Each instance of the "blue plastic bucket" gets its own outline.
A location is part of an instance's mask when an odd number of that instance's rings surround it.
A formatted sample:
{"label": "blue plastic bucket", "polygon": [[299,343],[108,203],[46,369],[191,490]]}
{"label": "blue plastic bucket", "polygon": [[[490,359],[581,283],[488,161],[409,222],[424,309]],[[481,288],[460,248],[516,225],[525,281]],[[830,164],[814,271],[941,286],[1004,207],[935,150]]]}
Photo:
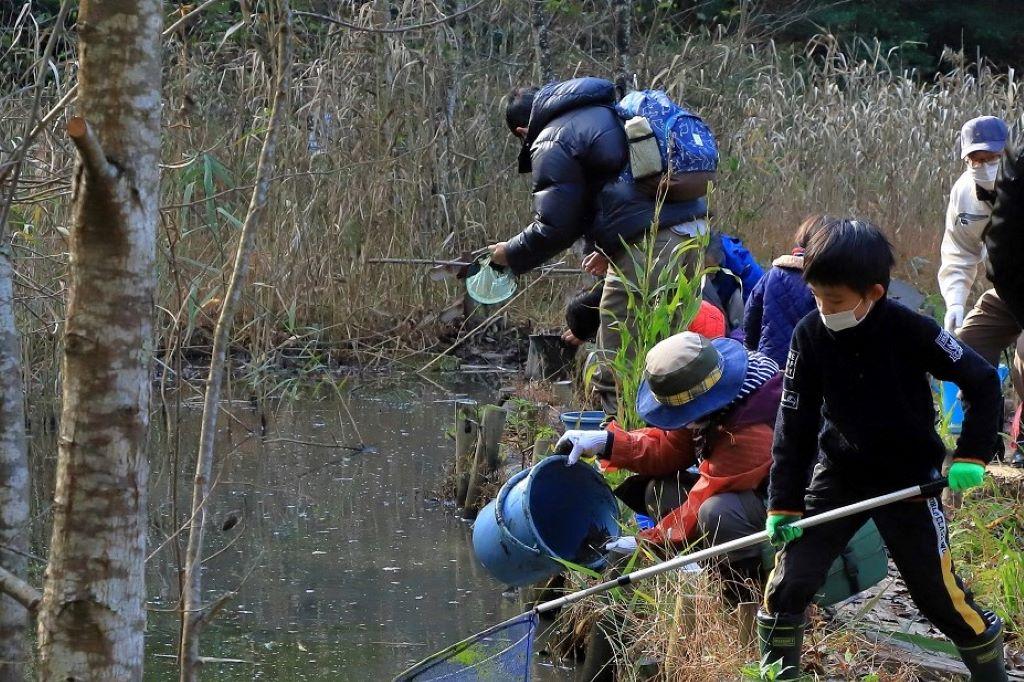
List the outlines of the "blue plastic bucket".
{"label": "blue plastic bucket", "polygon": [[653,519],[648,516],[637,513],[634,516],[639,529],[642,531],[652,528],[656,525]]}
{"label": "blue plastic bucket", "polygon": [[[949,418],[949,432],[958,435],[961,431],[964,414],[959,396],[959,388],[953,382],[940,382],[939,392],[941,415],[942,419]],[[1000,364],[998,368],[999,381],[1004,382],[1009,375],[1009,368],[1004,364]]]}
{"label": "blue plastic bucket", "polygon": [[560,418],[566,429],[589,430],[599,430],[607,415],[602,411],[573,411],[561,413]]}
{"label": "blue plastic bucket", "polygon": [[502,583],[515,587],[536,583],[565,570],[552,556],[597,570],[605,565],[603,544],[619,536],[618,505],[603,477],[593,468],[584,464],[566,466],[566,456],[551,456],[512,477],[501,489],[497,497],[482,509],[473,527],[473,546],[476,557],[492,576]]}

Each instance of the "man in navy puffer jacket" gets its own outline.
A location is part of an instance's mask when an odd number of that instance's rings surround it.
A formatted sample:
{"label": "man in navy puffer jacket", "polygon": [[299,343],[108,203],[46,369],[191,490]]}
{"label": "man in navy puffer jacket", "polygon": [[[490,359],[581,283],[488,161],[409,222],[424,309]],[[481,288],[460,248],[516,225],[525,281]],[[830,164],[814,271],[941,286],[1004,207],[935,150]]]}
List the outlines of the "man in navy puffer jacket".
{"label": "man in navy puffer jacket", "polygon": [[[515,91],[506,111],[506,121],[511,131],[523,141],[519,159],[519,172],[532,172],[535,216],[533,222],[512,239],[492,246],[495,263],[509,265],[517,275],[536,268],[583,236],[610,257],[622,250],[622,241],[637,243],[650,228],[655,215],[655,200],[630,182],[620,181],[619,176],[629,161],[628,143],[623,124],[615,110],[616,98],[614,83],[603,79],[588,77],[551,84],[538,90],[522,89]],[[659,225],[667,227],[705,218],[708,211],[703,197],[690,201],[664,203],[659,216]]]}
{"label": "man in navy puffer jacket", "polygon": [[[506,110],[506,122],[511,132],[523,141],[519,159],[519,172],[532,172],[535,217],[530,225],[512,239],[489,246],[494,264],[509,266],[517,274],[536,268],[583,237],[598,249],[584,261],[584,268],[597,276],[606,276],[601,302],[602,316],[597,345],[606,361],[621,345],[615,321],[628,324],[626,294],[618,278],[608,277],[609,258],[626,277],[634,276],[635,264],[622,245],[639,243],[650,230],[656,214],[656,201],[632,183],[618,179],[629,161],[628,142],[622,121],[615,110],[616,94],[613,82],[596,78],[581,78],[548,85],[538,90],[520,88],[513,93]],[[650,274],[655,279],[676,245],[706,231],[707,204],[703,196],[689,201],[665,202],[658,215],[659,230],[654,240],[658,261]],[[615,383],[605,362],[594,381],[604,409],[611,414],[617,411]]]}

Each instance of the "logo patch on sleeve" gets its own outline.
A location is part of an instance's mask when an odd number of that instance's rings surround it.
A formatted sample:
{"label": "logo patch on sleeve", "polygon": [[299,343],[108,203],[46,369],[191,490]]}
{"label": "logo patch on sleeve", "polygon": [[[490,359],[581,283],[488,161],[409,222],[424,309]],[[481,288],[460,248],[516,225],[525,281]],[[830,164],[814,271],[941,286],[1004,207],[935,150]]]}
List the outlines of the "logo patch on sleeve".
{"label": "logo patch on sleeve", "polygon": [[791,348],[788,354],[785,369],[785,378],[790,379],[794,379],[796,374],[796,366],[799,360],[799,353]]}
{"label": "logo patch on sleeve", "polygon": [[963,348],[957,340],[946,330],[941,330],[935,342],[950,358],[954,362],[959,361],[962,357],[964,352]]}
{"label": "logo patch on sleeve", "polygon": [[788,390],[783,390],[781,398],[781,407],[794,410],[798,409],[799,403],[799,394],[796,392]]}

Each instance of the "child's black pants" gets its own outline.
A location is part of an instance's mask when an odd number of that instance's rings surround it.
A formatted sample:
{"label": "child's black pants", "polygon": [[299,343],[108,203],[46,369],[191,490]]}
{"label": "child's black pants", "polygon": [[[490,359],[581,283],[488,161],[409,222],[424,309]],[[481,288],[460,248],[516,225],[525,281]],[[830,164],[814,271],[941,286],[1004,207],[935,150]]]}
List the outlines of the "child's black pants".
{"label": "child's black pants", "polygon": [[[987,625],[970,592],[955,573],[950,552],[946,520],[938,498],[929,498],[896,503],[871,511],[804,530],[803,536],[789,543],[776,557],[776,563],[766,586],[765,610],[772,614],[802,614],[823,584],[830,566],[862,524],[870,517],[874,520],[893,560],[906,584],[915,603],[924,616],[956,644],[970,642],[985,631]],[[857,501],[862,498],[842,496],[839,502],[832,496],[825,500],[807,495],[807,512],[809,516]]]}

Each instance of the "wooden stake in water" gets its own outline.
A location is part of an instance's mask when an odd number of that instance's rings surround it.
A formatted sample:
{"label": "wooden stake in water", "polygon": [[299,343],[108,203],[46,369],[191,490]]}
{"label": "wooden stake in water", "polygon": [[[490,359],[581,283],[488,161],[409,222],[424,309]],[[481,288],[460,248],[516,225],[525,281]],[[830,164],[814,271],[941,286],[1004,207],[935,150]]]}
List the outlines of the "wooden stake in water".
{"label": "wooden stake in water", "polygon": [[471,476],[475,450],[479,435],[479,418],[477,402],[473,400],[461,400],[456,402],[455,411],[455,497],[457,504],[461,507],[465,503]]}
{"label": "wooden stake in water", "polygon": [[462,513],[463,518],[468,519],[475,518],[481,504],[482,487],[486,480],[500,466],[500,443],[508,411],[493,405],[487,405],[482,410],[480,430],[474,461]]}

